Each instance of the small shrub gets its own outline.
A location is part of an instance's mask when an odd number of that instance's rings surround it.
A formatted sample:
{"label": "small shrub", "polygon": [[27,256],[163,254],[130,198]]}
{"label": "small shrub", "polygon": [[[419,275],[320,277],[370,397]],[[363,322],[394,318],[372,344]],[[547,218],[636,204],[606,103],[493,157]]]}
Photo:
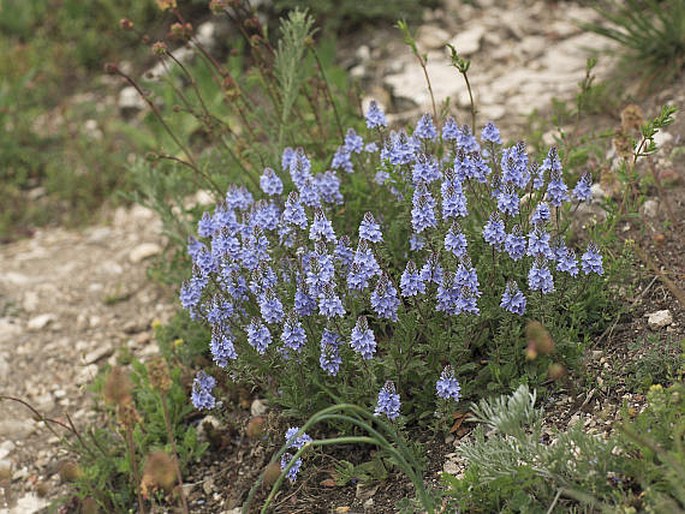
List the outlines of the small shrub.
{"label": "small shrub", "polygon": [[[606,301],[602,257],[591,243],[579,259],[566,240],[572,209],[591,194],[588,175],[569,188],[562,177],[559,156],[552,148],[539,166],[532,164],[523,144],[504,146],[494,125],[486,124],[479,142],[467,127],[458,127],[453,119],[435,120],[424,114],[411,134],[386,130],[384,114],[375,105],[366,118],[368,129],[363,137],[350,128],[343,143],[328,161],[311,161],[303,149],[286,148],[280,164],[265,169],[259,181],[263,192],[255,198],[246,187],[230,187],[224,202],[199,220],[199,240],[192,239],[188,249],[194,264],[193,276],[182,288],[181,301],[195,319],[205,319],[213,329],[210,347],[215,362],[238,380],[257,381],[294,413],[306,415],[341,399],[362,405],[374,404],[377,392],[390,383],[401,399],[401,412],[410,424],[426,423],[448,398],[472,397],[480,390],[500,390],[520,381],[539,382],[547,378],[549,364],[571,365],[581,352],[586,335],[602,325]],[[459,380],[464,390],[436,402],[436,389],[425,384],[452,377]],[[524,337],[526,322],[533,320],[539,325]],[[391,418],[395,413],[384,406],[377,408]]]}
{"label": "small shrub", "polygon": [[[678,76],[685,67],[685,0],[628,0],[624,2],[612,0],[605,4],[597,2],[595,9],[605,18],[605,23],[583,25],[585,28],[618,42],[626,52],[625,61],[629,63],[631,72],[640,71],[648,82],[670,80]],[[637,68],[635,62],[640,64]]]}

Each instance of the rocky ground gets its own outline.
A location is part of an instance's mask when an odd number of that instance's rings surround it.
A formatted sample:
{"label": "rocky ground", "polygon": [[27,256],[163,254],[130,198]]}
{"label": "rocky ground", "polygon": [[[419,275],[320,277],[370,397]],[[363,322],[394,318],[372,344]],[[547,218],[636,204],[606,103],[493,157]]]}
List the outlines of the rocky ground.
{"label": "rocky ground", "polygon": [[[160,225],[150,211],[136,207],[114,211],[107,223],[74,231],[52,228],[36,232],[31,238],[0,246],[0,394],[25,399],[46,415],[64,421],[67,411],[75,424],[82,426],[91,419],[88,383],[122,345],[142,359],[157,352],[149,326],[154,319],[166,319],[175,308],[175,295],[146,279],[148,259],[164,251]],[[462,123],[468,119],[468,97],[461,77],[451,66],[442,45],[448,41],[473,62],[470,73],[481,121],[496,120],[508,137],[520,137],[531,110],[548,110],[552,98],[571,99],[584,75],[587,55],[607,45],[605,41],[578,28],[575,21],[596,21],[596,12],[574,2],[487,0],[466,3],[446,0],[442,8],[427,12],[418,33],[419,46],[428,53],[428,68],[438,103],[449,97]],[[632,308],[589,353],[589,369],[597,374],[597,386],[589,391],[567,391],[553,398],[558,427],[579,420],[594,430],[610,425],[622,401],[638,407],[643,398],[615,380],[613,370],[645,358],[646,345],[629,347],[628,343],[645,340],[650,333],[658,342],[682,337],[685,318],[676,291],[685,285],[685,272],[681,259],[685,235],[682,222],[668,225],[669,209],[682,221],[685,205],[682,185],[684,170],[672,153],[682,145],[685,124],[680,120],[661,141],[667,148],[658,165],[673,179],[666,201],[657,194],[643,212],[645,222],[632,222],[621,228],[626,237],[637,241],[656,264],[653,270],[645,263],[629,296]],[[0,513],[36,513],[60,493],[57,465],[61,457],[58,440],[25,406],[13,401],[0,402]],[[400,119],[428,110],[430,103],[422,72],[394,29],[386,29],[358,37],[343,62],[361,82],[365,91],[385,104]],[[216,494],[220,484],[239,479],[222,471],[226,467],[216,460],[195,472],[191,480],[203,485],[209,475],[216,486],[194,488],[194,512],[221,512],[231,507]],[[355,496],[355,490],[335,492],[323,510],[308,510],[319,512],[336,507],[365,509],[369,512],[392,512],[392,500],[405,489],[383,495],[385,484],[375,498]],[[434,476],[442,469],[456,473],[461,468],[453,450],[456,439],[449,438],[432,449]],[[663,102],[685,105],[682,84],[668,88],[643,104],[650,114]],[[675,285],[675,290],[658,276],[660,269]],[[610,62],[604,57],[598,73],[605,74]],[[658,320],[646,316],[657,311],[669,311]],[[259,467],[264,458],[261,454],[251,467]]]}
{"label": "rocky ground", "polygon": [[[38,232],[31,238],[0,247],[0,394],[25,400],[45,415],[65,422],[67,412],[76,426],[84,427],[91,418],[88,385],[119,347],[126,346],[142,359],[158,352],[151,338],[150,324],[155,319],[165,320],[175,307],[173,295],[146,279],[147,260],[163,251],[160,225],[151,212],[142,208],[122,209],[113,213],[109,224],[72,231],[53,229]],[[23,405],[6,399],[0,405],[0,513],[9,505],[14,505],[10,512],[34,512],[56,496],[58,482],[57,465],[60,459],[59,439]]]}

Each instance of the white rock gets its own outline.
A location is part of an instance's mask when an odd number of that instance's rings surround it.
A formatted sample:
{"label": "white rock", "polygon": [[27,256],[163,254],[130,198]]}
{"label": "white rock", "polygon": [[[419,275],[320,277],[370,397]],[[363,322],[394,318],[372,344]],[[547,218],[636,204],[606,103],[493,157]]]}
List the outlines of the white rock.
{"label": "white rock", "polygon": [[219,419],[212,415],[206,415],[200,422],[197,429],[198,440],[204,442],[208,442],[208,432],[212,430],[217,430],[221,427],[221,423]]}
{"label": "white rock", "polygon": [[250,412],[253,417],[265,415],[268,410],[268,405],[266,400],[260,399],[254,399],[251,405]]}
{"label": "white rock", "polygon": [[114,350],[110,346],[102,345],[89,352],[83,356],[82,360],[85,365],[93,364],[107,357],[112,354]]}
{"label": "white rock", "polygon": [[81,370],[76,377],[76,381],[77,385],[84,385],[90,383],[97,376],[98,370],[98,366],[95,364],[89,364],[81,369]]}
{"label": "white rock", "polygon": [[429,50],[441,48],[450,40],[450,34],[442,28],[432,25],[423,25],[418,29],[416,38],[420,49]]}
{"label": "white rock", "polygon": [[10,371],[10,367],[8,362],[5,356],[4,355],[0,355],[0,383],[4,382],[6,380],[8,376]]}
{"label": "white rock", "polygon": [[118,99],[118,106],[121,111],[134,112],[145,109],[147,104],[135,88],[131,86],[127,86],[120,91]]}
{"label": "white rock", "polygon": [[[17,502],[9,513],[12,514],[28,514],[38,512],[45,508],[48,504],[47,500],[39,497],[33,493],[29,493],[17,500]],[[21,478],[24,478],[23,473]]]}
{"label": "white rock", "polygon": [[34,291],[26,291],[22,302],[22,306],[25,311],[31,313],[36,311],[38,307],[39,299],[38,294]]}
{"label": "white rock", "polygon": [[659,207],[659,202],[654,199],[649,199],[642,205],[641,210],[644,217],[650,218],[654,218],[658,215]]}
{"label": "white rock", "polygon": [[659,148],[660,148],[668,143],[673,140],[673,135],[667,132],[661,130],[654,135],[654,141]]}
{"label": "white rock", "polygon": [[133,263],[139,263],[146,259],[152,257],[161,253],[162,249],[159,244],[153,243],[141,243],[141,244],[132,249],[129,254],[129,260]]}
{"label": "white rock", "polygon": [[370,61],[371,57],[371,51],[368,45],[362,45],[358,47],[355,53],[355,57],[359,62],[364,63]]}
{"label": "white rock", "polygon": [[6,457],[14,450],[16,446],[12,441],[8,440],[7,440],[0,444],[0,461]]}
{"label": "white rock", "polygon": [[[485,27],[477,25],[460,33],[451,39],[450,43],[461,56],[467,57],[474,54],[480,50],[482,37],[485,35]],[[447,56],[451,55],[449,49],[447,49]]]}
{"label": "white rock", "polygon": [[6,419],[0,422],[0,436],[3,437],[14,440],[18,439],[22,439],[31,434],[35,429],[35,424],[33,420],[29,419]]}
{"label": "white rock", "polygon": [[4,318],[0,318],[0,342],[8,341],[13,339],[20,335],[23,331],[22,327],[16,319]]}
{"label": "white rock", "polygon": [[57,319],[57,315],[50,313],[46,313],[34,317],[29,320],[27,324],[27,329],[31,331],[38,331],[46,328],[49,324]]}
{"label": "white rock", "polygon": [[653,330],[657,330],[668,326],[673,323],[673,318],[670,310],[659,310],[645,315],[648,319],[648,324],[649,328]]}

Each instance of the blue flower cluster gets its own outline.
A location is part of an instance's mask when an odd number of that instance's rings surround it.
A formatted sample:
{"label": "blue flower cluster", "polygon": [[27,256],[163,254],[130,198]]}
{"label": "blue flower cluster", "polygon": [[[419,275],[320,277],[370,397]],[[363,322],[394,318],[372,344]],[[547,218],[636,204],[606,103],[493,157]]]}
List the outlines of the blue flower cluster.
{"label": "blue flower cluster", "polygon": [[[246,352],[254,352],[260,358],[276,357],[300,363],[304,350],[317,354],[321,371],[332,378],[339,374],[346,354],[362,363],[382,356],[387,332],[378,329],[398,321],[404,312],[420,304],[423,310],[438,316],[477,316],[481,313],[482,281],[493,278],[472,264],[471,256],[491,256],[492,262],[510,261],[486,292],[497,295],[502,311],[523,317],[531,293],[553,294],[560,276],[603,275],[603,261],[598,249],[592,242],[579,258],[559,231],[561,213],[591,198],[591,176],[583,175],[572,189],[564,182],[560,158],[553,147],[539,166],[531,161],[522,142],[505,148],[498,129],[489,122],[478,137],[451,118],[437,123],[426,113],[411,134],[388,130],[385,115],[375,102],[371,102],[365,122],[376,141],[368,141],[350,128],[326,169],[317,171],[303,149],[285,148],[279,166],[265,168],[259,180],[259,196],[244,187],[230,186],[223,201],[199,220],[196,238],[189,239],[188,252],[193,264],[193,275],[181,286],[180,302],[193,318],[205,320],[212,328],[210,348],[214,362],[224,369]],[[382,209],[364,214],[353,234],[339,234],[334,216],[344,210],[343,178],[366,169],[369,187],[387,191],[395,212],[404,208],[404,217],[390,219]],[[407,219],[404,231],[407,243],[400,270],[387,265],[389,227]],[[400,399],[392,382],[387,382],[378,396],[376,412],[394,420],[399,414]],[[193,387],[193,402],[197,408],[213,408],[214,378],[199,374]],[[444,369],[436,385],[436,395],[458,401],[461,391],[451,368]],[[434,153],[435,145],[443,145],[439,158]]]}
{"label": "blue flower cluster", "polygon": [[[308,443],[312,442],[312,438],[305,433],[297,437],[300,427],[291,427],[286,431],[285,438],[287,449],[293,449],[296,451],[302,448]],[[291,483],[295,482],[302,465],[302,458],[297,458],[288,471],[286,476]],[[280,466],[282,471],[285,470],[292,460],[294,456],[292,453],[287,452],[281,457]]]}

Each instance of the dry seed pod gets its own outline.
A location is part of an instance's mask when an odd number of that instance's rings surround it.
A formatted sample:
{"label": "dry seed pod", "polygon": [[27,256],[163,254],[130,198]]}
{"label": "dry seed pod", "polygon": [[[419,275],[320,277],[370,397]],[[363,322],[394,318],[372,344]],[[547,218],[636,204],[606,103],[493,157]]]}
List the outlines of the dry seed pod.
{"label": "dry seed pod", "polygon": [[641,108],[637,105],[633,104],[628,104],[621,112],[621,127],[623,131],[639,130],[644,121],[644,114]]}
{"label": "dry seed pod", "polygon": [[171,388],[171,380],[168,366],[163,357],[157,357],[149,362],[147,365],[147,369],[150,382],[153,387],[162,393],[168,392]]}
{"label": "dry seed pod", "polygon": [[132,403],[125,404],[119,405],[117,412],[119,423],[125,428],[129,429],[133,429],[136,425],[141,423],[142,420],[135,407]]}
{"label": "dry seed pod", "polygon": [[282,471],[278,462],[274,462],[267,466],[264,472],[263,480],[263,484],[268,488],[272,487],[280,475]]}
{"label": "dry seed pod", "polygon": [[141,482],[141,492],[146,498],[151,493],[155,491],[162,490],[166,493],[170,493],[173,489],[176,483],[176,471],[174,459],[165,452],[161,451],[154,451],[147,456],[146,459]]}
{"label": "dry seed pod", "polygon": [[60,463],[58,471],[62,483],[72,483],[78,480],[82,475],[82,471],[78,463],[72,460],[67,460]]}
{"label": "dry seed pod", "polygon": [[538,321],[530,321],[526,327],[526,336],[527,344],[526,355],[529,360],[534,360],[538,354],[549,355],[554,351],[554,342],[548,330]]}
{"label": "dry seed pod", "polygon": [[132,391],[132,384],[127,372],[122,367],[113,367],[106,380],[103,390],[103,396],[106,402],[119,406],[131,403],[132,399],[131,395]]}

